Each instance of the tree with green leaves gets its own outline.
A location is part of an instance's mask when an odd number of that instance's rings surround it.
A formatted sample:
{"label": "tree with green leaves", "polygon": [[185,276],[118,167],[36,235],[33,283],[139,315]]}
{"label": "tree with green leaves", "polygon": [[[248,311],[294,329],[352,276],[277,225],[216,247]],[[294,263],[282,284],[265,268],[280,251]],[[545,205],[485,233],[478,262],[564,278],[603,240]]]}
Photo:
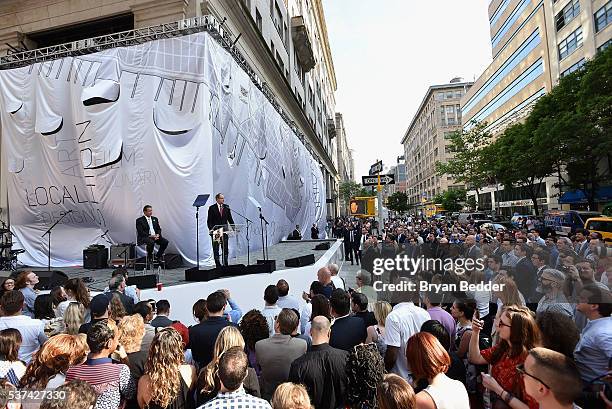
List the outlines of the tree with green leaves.
{"label": "tree with green leaves", "polygon": [[460,130],[451,134],[449,146],[454,155],[445,163],[438,161],[436,164],[436,171],[439,176],[447,175],[451,177],[457,182],[464,184],[469,188],[474,189],[478,196],[480,190],[490,182],[493,176],[490,164],[490,160],[486,153],[486,149],[491,140],[491,134],[486,130],[487,124],[484,122],[472,122],[469,130]]}
{"label": "tree with green leaves", "polygon": [[408,200],[408,196],[403,192],[396,192],[391,195],[387,197],[387,203],[386,207],[390,210],[397,212],[401,214],[409,210]]}
{"label": "tree with green leaves", "polygon": [[538,145],[545,148],[540,153],[555,162],[553,166],[562,183],[570,189],[583,191],[591,210],[596,208],[595,200],[597,189],[612,182],[610,171],[612,167],[612,135],[611,131],[612,119],[612,47],[609,47],[592,60],[587,62],[583,68],[562,78],[557,86],[549,93],[540,98],[535,105],[526,122],[527,127],[531,129]]}
{"label": "tree with green leaves", "polygon": [[534,137],[532,124],[528,120],[527,124],[518,123],[511,126],[486,149],[488,157],[492,158],[491,166],[497,181],[503,184],[506,190],[521,186],[526,189],[534,207],[535,214],[539,216],[539,206],[536,198],[540,195],[541,184],[547,176],[554,172],[554,162],[551,156],[547,154],[547,148],[542,140]]}
{"label": "tree with green leaves", "polygon": [[435,196],[433,200],[437,204],[441,204],[444,209],[449,212],[456,212],[461,210],[466,199],[466,191],[462,189],[449,189]]}

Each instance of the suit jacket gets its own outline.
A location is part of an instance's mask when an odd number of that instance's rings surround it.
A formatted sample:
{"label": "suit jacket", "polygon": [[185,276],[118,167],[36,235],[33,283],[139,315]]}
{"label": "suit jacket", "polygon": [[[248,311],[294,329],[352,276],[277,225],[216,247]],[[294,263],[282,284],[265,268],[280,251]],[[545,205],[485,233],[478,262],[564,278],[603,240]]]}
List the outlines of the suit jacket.
{"label": "suit jacket", "polygon": [[[147,221],[145,215],[140,217],[136,219],[137,241],[139,245],[150,236],[149,231],[149,225]],[[151,216],[153,226],[155,233],[161,236],[162,229],[161,228],[158,220],[155,216]]]}
{"label": "suit jacket", "polygon": [[482,258],[482,250],[476,245],[475,245],[468,249],[466,254],[465,257],[476,260],[474,259]]}
{"label": "suit jacket", "polygon": [[292,362],[306,353],[307,349],[307,343],[302,339],[294,338],[289,335],[274,334],[276,335],[256,342],[255,346],[256,358],[257,364],[261,367],[260,380],[260,384],[262,395],[265,399],[271,398],[277,386],[282,383],[288,381],[289,372]]}
{"label": "suit jacket", "polygon": [[220,214],[219,207],[217,203],[216,203],[208,207],[210,208],[208,210],[207,225],[209,230],[213,229],[214,226],[232,224],[234,224],[234,221],[232,217],[230,207],[223,208],[223,215]]}
{"label": "suit jacket", "polygon": [[347,317],[336,319],[331,327],[330,346],[347,351],[350,351],[354,346],[364,342],[367,336],[367,330],[363,319],[355,316],[347,316]]}
{"label": "suit jacket", "polygon": [[172,319],[171,321],[167,316],[163,316],[157,315],[150,323],[151,326],[157,328],[170,327],[173,323]]}

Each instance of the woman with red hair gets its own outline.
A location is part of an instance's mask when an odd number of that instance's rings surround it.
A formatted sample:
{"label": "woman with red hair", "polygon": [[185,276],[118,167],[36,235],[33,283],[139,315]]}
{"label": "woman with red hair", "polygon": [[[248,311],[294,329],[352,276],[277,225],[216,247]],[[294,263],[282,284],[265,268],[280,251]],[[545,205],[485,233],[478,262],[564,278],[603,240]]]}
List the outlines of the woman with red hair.
{"label": "woman with red hair", "polygon": [[65,374],[69,367],[81,364],[86,358],[89,351],[85,338],[81,335],[58,334],[48,339],[33,357],[25,372],[24,376],[21,378],[20,387],[28,389],[55,389],[64,383],[65,379]]}
{"label": "woman with red hair", "polygon": [[469,398],[465,386],[460,382],[450,378],[445,375],[451,363],[450,356],[434,335],[424,332],[419,332],[409,338],[406,349],[407,361],[414,380],[427,380],[428,386],[416,395],[416,403],[417,409],[470,409]]}

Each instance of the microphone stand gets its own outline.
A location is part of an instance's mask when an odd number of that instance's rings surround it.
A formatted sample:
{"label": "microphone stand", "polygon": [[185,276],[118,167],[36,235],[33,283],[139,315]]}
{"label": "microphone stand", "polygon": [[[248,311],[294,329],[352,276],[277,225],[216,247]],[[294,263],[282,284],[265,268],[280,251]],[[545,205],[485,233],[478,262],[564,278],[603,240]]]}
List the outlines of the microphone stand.
{"label": "microphone stand", "polygon": [[254,223],[250,219],[243,215],[233,209],[230,209],[228,205],[226,208],[231,211],[232,211],[239,216],[245,219],[246,221],[246,230],[247,250],[247,265],[250,265],[250,249],[249,228],[249,223]]}
{"label": "microphone stand", "polygon": [[51,265],[51,232],[54,227],[61,221],[63,220],[65,216],[72,212],[72,210],[70,210],[65,213],[40,237],[45,237],[43,236],[48,235],[48,271],[50,271]]}
{"label": "microphone stand", "polygon": [[[267,241],[267,227],[269,223],[268,222],[262,214],[261,209],[260,207],[259,210],[259,214],[261,229],[262,247],[264,260],[268,260]],[[264,237],[264,229],[265,231],[265,240]]]}

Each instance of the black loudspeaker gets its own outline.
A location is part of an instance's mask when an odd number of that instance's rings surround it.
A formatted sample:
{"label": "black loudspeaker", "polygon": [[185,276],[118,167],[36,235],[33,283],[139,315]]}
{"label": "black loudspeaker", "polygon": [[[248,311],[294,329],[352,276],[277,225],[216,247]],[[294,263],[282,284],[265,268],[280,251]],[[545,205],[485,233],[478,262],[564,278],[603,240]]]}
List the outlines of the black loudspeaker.
{"label": "black loudspeaker", "polygon": [[276,270],[276,260],[257,260],[257,265],[263,265],[267,266],[265,271],[262,272],[271,273]]}
{"label": "black loudspeaker", "polygon": [[50,290],[55,287],[64,285],[67,280],[68,280],[68,276],[62,271],[53,270],[51,271],[34,271],[39,278],[39,282],[36,286],[37,289],[44,290]]}
{"label": "black loudspeaker", "polygon": [[127,285],[135,285],[137,288],[142,289],[156,288],[157,284],[157,278],[155,274],[149,274],[145,275],[138,275],[128,276]]}
{"label": "black loudspeaker", "polygon": [[294,258],[286,259],[285,262],[285,267],[299,267],[304,266],[311,265],[315,263],[315,259],[314,254],[311,254],[307,255]]}
{"label": "black loudspeaker", "polygon": [[315,250],[326,250],[330,249],[330,244],[329,242],[325,242],[323,243],[317,244],[314,249]]}
{"label": "black loudspeaker", "polygon": [[83,250],[83,268],[88,269],[96,269],[107,268],[108,262],[108,248],[101,246],[91,246]]}
{"label": "black loudspeaker", "polygon": [[111,245],[110,250],[110,260],[119,259],[135,259],[135,243],[123,243],[115,245]]}
{"label": "black loudspeaker", "polygon": [[185,270],[185,281],[197,282],[204,281],[209,281],[215,279],[220,278],[220,272],[216,269],[202,270],[198,270],[196,266]]}

